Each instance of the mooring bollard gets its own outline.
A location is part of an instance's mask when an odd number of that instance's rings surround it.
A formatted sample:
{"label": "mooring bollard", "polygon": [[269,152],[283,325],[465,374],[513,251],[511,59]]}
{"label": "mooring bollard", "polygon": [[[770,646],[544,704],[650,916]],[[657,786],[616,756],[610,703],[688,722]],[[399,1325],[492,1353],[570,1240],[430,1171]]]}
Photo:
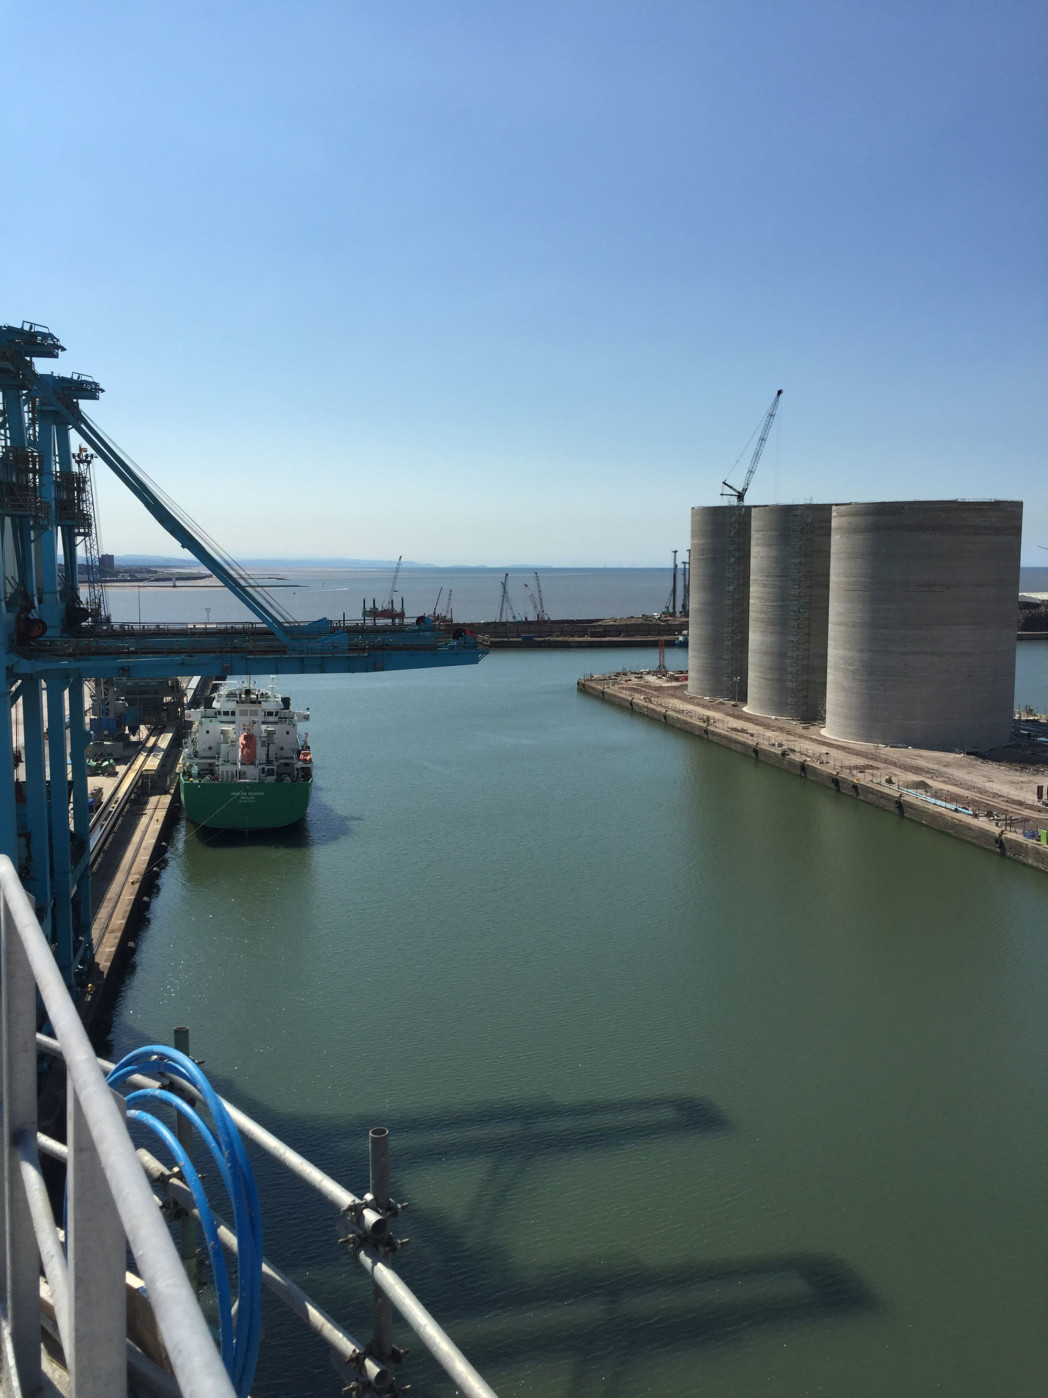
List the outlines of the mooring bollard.
{"label": "mooring bollard", "polygon": [[[196,1292],[200,1290],[200,1273],[196,1221],[191,1215],[187,1214],[179,1222],[180,1254],[187,1275]],[[191,1151],[194,1133],[191,1123],[179,1112],[176,1116],[176,1137],[187,1153]],[[190,1053],[190,1039],[188,1026],[176,1026],[173,1031],[173,1047],[189,1057]]]}
{"label": "mooring bollard", "polygon": [[[389,1132],[387,1127],[374,1127],[369,1134],[370,1190],[376,1209],[385,1212],[391,1207],[390,1188]],[[373,1285],[374,1349],[378,1359],[388,1361],[393,1354],[392,1333],[393,1309],[391,1301],[377,1285]]]}

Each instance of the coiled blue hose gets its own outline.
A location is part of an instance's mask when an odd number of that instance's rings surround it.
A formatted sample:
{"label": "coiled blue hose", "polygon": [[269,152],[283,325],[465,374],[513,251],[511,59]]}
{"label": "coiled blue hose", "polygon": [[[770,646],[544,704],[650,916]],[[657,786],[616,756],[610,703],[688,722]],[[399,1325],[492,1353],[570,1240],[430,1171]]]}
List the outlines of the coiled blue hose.
{"label": "coiled blue hose", "polygon": [[[215,1281],[219,1314],[220,1352],[238,1398],[247,1398],[255,1372],[261,1331],[261,1303],[262,1247],[261,1214],[253,1172],[239,1133],[226,1108],[196,1063],[180,1051],[161,1045],[148,1045],[128,1053],[107,1076],[108,1085],[116,1088],[136,1074],[161,1075],[187,1083],[199,1092],[211,1119],[210,1127],[194,1107],[164,1088],[135,1090],[126,1097],[128,1121],[140,1124],[155,1134],[173,1155],[198,1210]],[[174,1132],[149,1109],[156,1104],[170,1107],[190,1122],[215,1162],[232,1206],[237,1245],[237,1304],[232,1306],[228,1274],[216,1224],[200,1178]]]}

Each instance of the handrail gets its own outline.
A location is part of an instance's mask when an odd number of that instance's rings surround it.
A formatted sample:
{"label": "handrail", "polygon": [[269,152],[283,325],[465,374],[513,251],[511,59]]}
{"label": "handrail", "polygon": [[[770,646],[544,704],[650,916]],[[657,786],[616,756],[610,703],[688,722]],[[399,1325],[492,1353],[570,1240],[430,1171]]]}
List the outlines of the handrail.
{"label": "handrail", "polygon": [[[2,1272],[4,1356],[11,1355],[15,1372],[3,1374],[10,1392],[30,1393],[40,1386],[39,1250],[50,1250],[51,1237],[39,1238],[23,1180],[26,1140],[36,1141],[36,992],[41,997],[67,1068],[70,1131],[68,1182],[70,1201],[67,1321],[62,1340],[76,1393],[84,1398],[110,1398],[126,1389],[124,1242],[115,1247],[111,1228],[98,1229],[114,1214],[132,1250],[184,1398],[234,1398],[234,1392],[128,1133],[117,1101],[109,1089],[29,899],[8,856],[0,854],[0,957],[2,961],[2,1014],[0,1018],[4,1112],[3,1193],[7,1260]],[[119,1347],[112,1341],[115,1317],[119,1317]]]}
{"label": "handrail", "polygon": [[[78,1398],[109,1398],[126,1390],[125,1235],[144,1280],[157,1323],[184,1398],[234,1398],[234,1393],[147,1177],[188,1207],[178,1179],[133,1147],[122,1114],[123,1100],[110,1090],[103,1074],[113,1066],[95,1055],[11,860],[0,854],[0,1048],[3,1066],[3,1190],[6,1266],[1,1266],[0,1342],[3,1391],[17,1396],[34,1391],[41,1381],[39,1275],[42,1260],[53,1300],[62,1344]],[[372,1243],[366,1229],[358,1232],[354,1256],[468,1398],[496,1398],[491,1388]],[[389,1372],[273,1265],[264,1261],[264,1281],[344,1360],[356,1365],[372,1391],[384,1391]],[[241,1131],[344,1214],[368,1216],[372,1195],[359,1198],[231,1104],[225,1103]],[[68,1144],[64,1146],[37,1132],[37,1050],[63,1058],[68,1077]],[[65,1161],[69,1203],[68,1260],[64,1259],[40,1171],[39,1151]],[[36,1032],[37,992],[51,1021],[53,1037]],[[138,1073],[127,1080],[129,1086],[158,1086],[159,1080]],[[222,1245],[237,1252],[236,1236],[223,1227]],[[186,1096],[199,1096],[192,1084],[182,1084]]]}
{"label": "handrail", "polygon": [[[362,1239],[353,1252],[375,1286],[385,1294],[426,1347],[467,1398],[497,1398],[494,1391],[406,1283],[375,1248]],[[220,1098],[241,1133],[338,1210],[345,1214],[366,1202],[224,1098]],[[337,1335],[310,1321],[291,1298],[290,1289],[282,1290],[280,1283],[288,1280],[267,1262],[271,1275],[263,1274],[263,1280],[320,1335],[335,1353],[348,1357],[339,1340],[350,1338],[336,1326]],[[136,1088],[163,1086],[161,1080],[142,1073],[127,1078],[127,1085]],[[36,1042],[41,1051],[60,1057],[61,1045],[54,1039],[38,1033]],[[179,1083],[180,1088],[191,1100],[199,1096],[191,1084]],[[97,1059],[101,1071],[109,1072],[114,1065],[104,1058]],[[176,1186],[174,1194],[188,1208],[189,1202]],[[152,1171],[158,1183],[163,1172]],[[221,1239],[227,1248],[233,1239]],[[166,1181],[161,1186],[171,1192]]]}

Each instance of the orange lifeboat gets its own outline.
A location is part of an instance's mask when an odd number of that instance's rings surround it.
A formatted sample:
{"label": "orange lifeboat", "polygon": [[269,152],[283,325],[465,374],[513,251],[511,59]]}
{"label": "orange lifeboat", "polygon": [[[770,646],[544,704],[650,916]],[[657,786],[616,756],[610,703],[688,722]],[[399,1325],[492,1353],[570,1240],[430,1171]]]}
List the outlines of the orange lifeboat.
{"label": "orange lifeboat", "polygon": [[254,764],[256,758],[257,744],[256,736],[253,732],[246,730],[241,733],[239,741],[239,752],[241,764],[250,765]]}

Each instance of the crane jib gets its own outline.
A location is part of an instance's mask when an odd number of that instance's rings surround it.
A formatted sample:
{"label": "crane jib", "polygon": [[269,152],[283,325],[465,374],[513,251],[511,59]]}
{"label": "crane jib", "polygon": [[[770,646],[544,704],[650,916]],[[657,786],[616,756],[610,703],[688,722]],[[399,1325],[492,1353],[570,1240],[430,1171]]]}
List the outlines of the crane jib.
{"label": "crane jib", "polygon": [[774,397],[764,419],[758,441],[753,453],[742,487],[738,489],[734,487],[726,480],[721,483],[728,489],[721,492],[722,496],[731,495],[739,505],[744,503],[745,497],[754,475],[769,435],[783,390],[779,389]]}

